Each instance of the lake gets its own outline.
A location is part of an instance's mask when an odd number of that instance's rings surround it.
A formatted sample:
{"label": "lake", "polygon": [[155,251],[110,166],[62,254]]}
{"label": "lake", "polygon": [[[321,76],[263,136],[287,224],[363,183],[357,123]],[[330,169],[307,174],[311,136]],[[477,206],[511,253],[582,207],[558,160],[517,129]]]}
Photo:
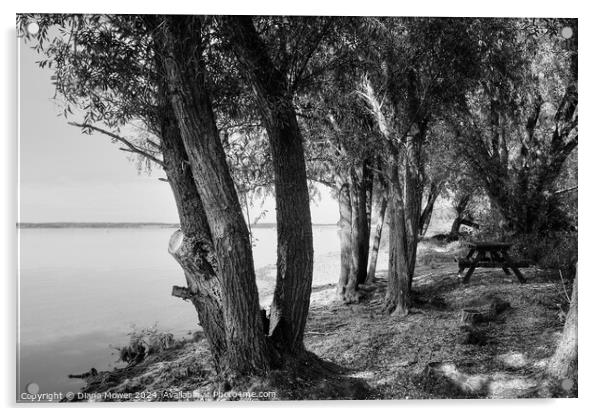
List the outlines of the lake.
{"label": "lake", "polygon": [[[84,384],[80,379],[68,379],[68,374],[81,374],[93,367],[100,371],[119,365],[113,346],[127,344],[128,334],[134,324],[138,328],[154,326],[155,322],[159,328],[173,333],[178,338],[198,329],[196,314],[191,304],[171,296],[172,285],[186,285],[183,273],[176,262],[167,252],[168,240],[175,229],[149,226],[141,228],[36,228],[20,229],[20,260],[18,357],[17,380],[20,394],[28,383],[37,383],[40,393],[77,391]],[[276,227],[254,229],[254,255],[260,301],[265,306],[270,304],[276,273]],[[315,253],[314,286],[337,282],[340,263],[337,226],[314,226],[314,249]]]}

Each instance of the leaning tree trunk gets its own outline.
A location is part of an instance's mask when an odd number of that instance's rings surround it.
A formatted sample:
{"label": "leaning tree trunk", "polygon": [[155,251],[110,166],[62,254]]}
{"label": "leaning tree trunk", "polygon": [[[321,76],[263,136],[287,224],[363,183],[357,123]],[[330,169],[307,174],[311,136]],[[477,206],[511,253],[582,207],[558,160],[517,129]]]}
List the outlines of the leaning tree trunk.
{"label": "leaning tree trunk", "polygon": [[270,57],[249,16],[228,16],[222,18],[222,29],[231,43],[245,75],[252,85],[259,111],[269,139],[274,169],[277,221],[277,270],[276,285],[270,315],[270,336],[281,349],[293,351],[304,351],[303,336],[310,302],[313,268],[313,249],[311,215],[302,137],[296,117],[292,93],[288,91],[285,74],[278,69]]}
{"label": "leaning tree trunk", "polygon": [[352,211],[349,187],[348,183],[344,183],[339,186],[338,194],[339,212],[340,217],[338,225],[339,228],[338,233],[340,244],[340,273],[337,288],[337,294],[341,300],[345,300],[347,284],[349,280],[351,272],[352,254],[352,240],[351,233]]}
{"label": "leaning tree trunk", "polygon": [[419,225],[420,235],[424,236],[430,224],[435,203],[439,195],[441,188],[438,183],[432,182],[429,188],[429,192],[427,198],[425,206],[420,216]]}
{"label": "leaning tree trunk", "polygon": [[[213,355],[215,367],[218,372],[225,368],[224,360],[227,350],[222,303],[221,287],[217,273],[218,269],[213,243],[204,209],[191,172],[184,146],[181,139],[175,118],[168,102],[165,98],[161,107],[162,120],[161,127],[161,147],[166,175],[174,196],[180,220],[180,229],[174,233],[169,242],[169,251],[184,270],[187,284],[187,288],[174,287],[173,294],[191,301],[197,312],[199,324],[203,329]],[[163,96],[164,89],[159,93]]]}
{"label": "leaning tree trunk", "polygon": [[561,339],[553,356],[548,364],[547,373],[554,378],[562,380],[567,379],[575,379],[577,376],[578,354],[578,277],[576,274],[574,281],[570,307],[565,323]]}
{"label": "leaning tree trunk", "polygon": [[461,196],[458,201],[455,207],[456,217],[453,222],[450,232],[450,237],[455,238],[459,235],[460,228],[463,223],[465,219],[465,215],[464,215],[469,203],[472,196],[469,192]]}
{"label": "leaning tree trunk", "polygon": [[268,351],[259,304],[251,246],[246,226],[234,184],[229,172],[224,151],[217,131],[211,102],[206,89],[200,45],[195,26],[202,18],[178,16],[167,17],[156,29],[155,33],[162,48],[161,56],[172,106],[189,160],[196,186],[204,206],[215,249],[222,286],[223,310],[226,332],[228,371],[234,374],[264,373],[269,367]]}
{"label": "leaning tree trunk", "polygon": [[374,281],[375,277],[377,263],[382,231],[384,223],[387,207],[387,195],[386,190],[382,186],[378,198],[376,212],[378,216],[372,240],[372,244],[370,250],[370,257],[366,282],[371,283]]}

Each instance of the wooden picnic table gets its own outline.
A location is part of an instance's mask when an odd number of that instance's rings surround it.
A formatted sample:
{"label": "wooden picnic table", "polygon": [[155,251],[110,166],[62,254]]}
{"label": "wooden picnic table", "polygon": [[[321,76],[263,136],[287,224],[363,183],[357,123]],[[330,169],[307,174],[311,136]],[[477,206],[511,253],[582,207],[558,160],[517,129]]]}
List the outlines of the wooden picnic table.
{"label": "wooden picnic table", "polygon": [[[463,279],[463,283],[468,283],[474,271],[477,267],[488,268],[502,268],[506,275],[510,275],[510,269],[514,273],[520,282],[524,283],[525,279],[518,267],[526,267],[529,265],[525,262],[514,261],[510,256],[509,251],[512,246],[512,243],[484,241],[478,242],[468,242],[469,252],[465,258],[459,260],[459,276]],[[463,277],[462,273],[465,269],[469,269]]]}

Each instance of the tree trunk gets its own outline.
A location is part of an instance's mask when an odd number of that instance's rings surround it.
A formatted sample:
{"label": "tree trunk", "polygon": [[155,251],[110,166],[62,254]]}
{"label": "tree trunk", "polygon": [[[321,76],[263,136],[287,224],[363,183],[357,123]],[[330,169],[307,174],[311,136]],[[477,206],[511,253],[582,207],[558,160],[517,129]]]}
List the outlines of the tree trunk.
{"label": "tree trunk", "polygon": [[285,76],[273,63],[249,16],[229,16],[223,18],[222,29],[230,40],[243,70],[252,85],[260,114],[268,135],[274,167],[277,221],[277,277],[270,318],[270,335],[281,348],[296,351],[304,350],[303,335],[308,312],[311,292],[313,265],[313,249],[311,215],[302,137],[297,121],[291,92],[288,91]]}
{"label": "tree trunk", "polygon": [[352,217],[352,210],[349,189],[349,185],[345,183],[340,186],[338,192],[338,198],[340,219],[338,224],[339,228],[338,232],[340,244],[340,273],[337,288],[337,293],[341,300],[345,299],[346,290],[347,284],[350,278],[352,258],[351,248],[352,246],[351,227]]}
{"label": "tree trunk", "polygon": [[420,164],[421,145],[426,126],[421,126],[413,135],[406,138],[406,144],[403,150],[405,154],[405,162],[402,168],[403,178],[399,174],[399,157],[393,157],[390,173],[391,182],[390,215],[390,267],[385,309],[391,314],[403,316],[407,315],[409,311],[411,289],[416,258],[416,252],[418,240],[418,231],[421,209]]}
{"label": "tree trunk", "polygon": [[425,206],[422,212],[420,217],[419,224],[420,235],[423,236],[425,235],[431,220],[432,214],[434,207],[436,201],[439,195],[441,189],[438,183],[432,182],[429,189]]}
{"label": "tree trunk", "polygon": [[[186,294],[178,297],[188,298],[192,303],[197,311],[199,322],[209,343],[213,355],[215,367],[218,373],[227,368],[228,364],[225,360],[227,353],[226,333],[224,323],[224,316],[222,306],[222,296],[220,284],[212,268],[209,272],[204,250],[198,248],[206,244],[195,237],[187,236],[179,229],[172,236],[169,243],[168,251],[177,261],[184,270],[187,283]],[[177,297],[177,290],[171,293]]]}
{"label": "tree trunk", "polygon": [[171,107],[163,94],[164,90],[160,88],[162,122],[161,127],[161,147],[166,175],[174,196],[180,220],[180,229],[173,234],[169,244],[169,251],[184,270],[187,283],[187,295],[196,309],[199,321],[211,348],[216,369],[219,373],[225,366],[223,361],[227,348],[226,343],[221,288],[217,272],[218,268],[213,243],[204,209],[188,164],[188,160]]}
{"label": "tree trunk", "polygon": [[403,210],[396,201],[392,198],[391,202],[389,220],[389,265],[388,282],[385,303],[385,311],[393,315],[402,316],[408,315],[409,310],[410,299],[409,292],[410,289],[409,282],[407,258],[405,248],[403,225],[404,219]]}
{"label": "tree trunk", "polygon": [[381,236],[385,218],[387,206],[387,195],[385,189],[381,189],[377,204],[377,210],[376,210],[378,217],[372,240],[372,245],[370,251],[370,258],[366,282],[370,283],[374,282],[380,244]]}
{"label": "tree trunk", "polygon": [[[371,230],[372,216],[372,207],[373,203],[375,182],[374,177],[374,173],[366,160],[363,167],[365,187],[366,201],[366,213],[367,221],[368,233],[369,235]],[[369,248],[366,252],[369,253]],[[368,241],[370,236],[368,235]]]}
{"label": "tree trunk", "polygon": [[577,375],[578,357],[578,276],[577,273],[574,280],[570,308],[565,323],[561,339],[554,355],[548,363],[547,372],[550,376],[561,380],[568,379],[576,379]]}
{"label": "tree trunk", "polygon": [[352,279],[350,279],[349,284],[353,284],[357,290],[357,285],[366,283],[369,248],[369,224],[367,220],[366,205],[367,207],[366,194],[365,169],[352,169],[351,174],[351,192],[352,214]]}
{"label": "tree trunk", "polygon": [[456,214],[456,218],[455,218],[450,231],[450,237],[457,238],[459,234],[459,231],[464,219],[464,214],[467,208],[469,203],[472,196],[470,193],[463,193],[459,199],[455,207]]}
{"label": "tree trunk", "polygon": [[195,30],[197,24],[202,24],[202,17],[172,16],[165,18],[155,31],[163,51],[160,57],[166,77],[171,103],[189,160],[196,186],[205,210],[215,249],[222,286],[223,308],[226,332],[228,371],[234,374],[264,373],[268,368],[268,352],[260,311],[251,246],[247,229],[234,184],[229,172],[224,151],[216,127],[211,102],[206,89],[204,76],[205,70],[202,63],[200,41]]}
{"label": "tree trunk", "polygon": [[422,192],[422,188],[420,184],[421,158],[421,145],[424,138],[425,127],[423,126],[418,129],[414,135],[406,139],[406,156],[404,186],[405,190],[405,199],[404,203],[405,217],[405,242],[407,261],[407,271],[409,288],[411,291],[416,259],[416,254],[419,237],[419,224],[421,212]]}

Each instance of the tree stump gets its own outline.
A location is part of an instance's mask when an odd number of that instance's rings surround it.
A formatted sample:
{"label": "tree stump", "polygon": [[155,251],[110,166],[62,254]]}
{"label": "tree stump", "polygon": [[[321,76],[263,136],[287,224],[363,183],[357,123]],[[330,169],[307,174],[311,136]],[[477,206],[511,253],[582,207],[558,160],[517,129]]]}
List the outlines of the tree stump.
{"label": "tree stump", "polygon": [[474,325],[478,323],[483,321],[483,313],[476,309],[464,309],[462,310],[461,319],[461,323],[464,325]]}

